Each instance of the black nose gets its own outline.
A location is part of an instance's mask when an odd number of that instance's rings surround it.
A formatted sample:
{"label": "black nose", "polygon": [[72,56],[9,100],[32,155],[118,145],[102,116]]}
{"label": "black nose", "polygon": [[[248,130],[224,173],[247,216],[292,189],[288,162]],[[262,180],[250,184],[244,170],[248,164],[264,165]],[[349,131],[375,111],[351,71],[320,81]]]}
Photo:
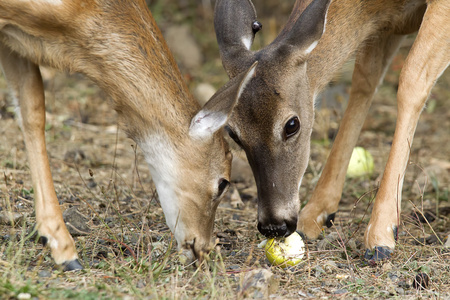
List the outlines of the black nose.
{"label": "black nose", "polygon": [[258,222],[258,226],[257,226],[260,233],[269,238],[278,237],[286,237],[290,235],[296,230],[297,224],[297,220],[287,221],[289,220],[283,220],[282,222],[277,224],[277,223],[272,222],[265,224],[261,222]]}

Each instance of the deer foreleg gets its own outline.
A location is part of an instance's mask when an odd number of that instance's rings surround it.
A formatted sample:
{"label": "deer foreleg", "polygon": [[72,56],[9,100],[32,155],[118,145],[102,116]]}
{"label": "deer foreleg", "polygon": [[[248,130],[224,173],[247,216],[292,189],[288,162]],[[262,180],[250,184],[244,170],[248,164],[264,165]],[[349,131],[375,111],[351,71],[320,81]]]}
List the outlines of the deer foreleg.
{"label": "deer foreleg", "polygon": [[64,223],[52,180],[50,168],[46,150],[45,137],[45,102],[43,85],[39,67],[0,44],[0,60],[3,72],[7,80],[13,96],[18,103],[20,110],[19,120],[24,136],[30,171],[34,185],[36,220],[38,232],[45,242],[50,246],[52,255],[56,263],[64,266],[66,270],[81,269],[81,265],[78,261],[74,242]]}
{"label": "deer foreleg", "polygon": [[357,142],[363,124],[372,102],[373,96],[384,75],[389,64],[403,37],[394,35],[380,37],[374,41],[370,41],[358,50],[356,58],[352,81],[352,87],[349,102],[338,132],[327,161],[311,198],[300,214],[297,229],[310,238],[317,238],[324,225],[331,226],[338,208],[346,176],[347,167],[353,150]]}
{"label": "deer foreleg", "polygon": [[446,1],[431,1],[428,5],[420,30],[412,48],[406,60],[399,79],[399,88],[397,96],[398,104],[398,116],[392,146],[381,184],[377,194],[372,212],[371,219],[365,232],[366,258],[378,260],[388,257],[394,248],[397,229],[399,222],[402,188],[405,170],[407,166],[414,134],[420,114],[435,82],[448,66],[450,61],[450,24],[447,19],[450,14],[450,3]]}

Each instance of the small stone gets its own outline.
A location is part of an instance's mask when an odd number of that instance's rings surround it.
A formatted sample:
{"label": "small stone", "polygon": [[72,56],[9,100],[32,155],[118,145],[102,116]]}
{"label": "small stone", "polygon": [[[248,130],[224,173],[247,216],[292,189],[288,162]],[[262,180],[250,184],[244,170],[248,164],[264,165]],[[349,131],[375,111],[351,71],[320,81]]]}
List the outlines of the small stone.
{"label": "small stone", "polygon": [[320,266],[317,266],[313,269],[315,269],[315,277],[318,278],[323,274],[325,273],[324,269]]}
{"label": "small stone", "polygon": [[391,280],[392,281],[397,281],[399,277],[398,276],[397,274],[390,272],[389,271],[388,276]]}
{"label": "small stone", "polygon": [[333,292],[335,293],[332,294],[339,295],[340,295],[348,293],[348,290],[346,289],[339,289]]}
{"label": "small stone", "polygon": [[329,234],[322,240],[317,243],[317,248],[319,251],[330,250],[335,248],[335,243],[339,238],[339,234],[336,232],[332,232]]}
{"label": "small stone", "polygon": [[24,216],[25,215],[16,212],[2,211],[0,213],[0,224],[5,225],[12,225],[17,224],[21,222]]}
{"label": "small stone", "polygon": [[269,295],[275,293],[278,288],[279,281],[277,280],[272,272],[266,269],[256,269],[242,274],[240,283],[238,287],[238,292],[245,298],[262,299],[268,299]]}
{"label": "small stone", "polygon": [[392,270],[393,267],[391,262],[387,261],[389,262],[385,262],[382,266],[382,270],[385,272]]}
{"label": "small stone", "polygon": [[80,213],[76,207],[72,207],[63,212],[63,218],[66,224],[67,228],[69,232],[72,236],[80,236],[87,235],[90,233],[90,229],[87,225],[88,220],[89,221],[87,217]]}
{"label": "small stone", "polygon": [[17,295],[17,299],[20,300],[32,299],[31,298],[31,294],[27,293],[20,293]]}
{"label": "small stone", "polygon": [[299,292],[298,290],[298,294],[300,297],[304,297],[305,298],[309,296],[304,292],[300,290]]}
{"label": "small stone", "polygon": [[243,208],[244,206],[244,204],[237,189],[234,189],[230,199],[230,203],[232,207],[236,209]]}
{"label": "small stone", "polygon": [[39,277],[43,278],[47,278],[52,276],[52,273],[46,270],[41,270],[38,274]]}
{"label": "small stone", "polygon": [[404,289],[400,287],[396,287],[395,290],[398,295],[404,295],[405,293]]}

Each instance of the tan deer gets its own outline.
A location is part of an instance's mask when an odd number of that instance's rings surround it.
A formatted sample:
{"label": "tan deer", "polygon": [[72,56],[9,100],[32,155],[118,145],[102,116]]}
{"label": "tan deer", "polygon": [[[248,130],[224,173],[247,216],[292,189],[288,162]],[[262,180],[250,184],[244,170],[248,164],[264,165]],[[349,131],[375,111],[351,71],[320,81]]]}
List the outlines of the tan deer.
{"label": "tan deer", "polygon": [[1,66],[14,98],[18,102],[19,121],[23,131],[34,188],[37,230],[49,246],[55,262],[70,270],[83,268],[78,260],[74,242],[64,223],[51,176],[44,137],[45,111],[44,89],[38,65],[47,65],[58,69],[85,74],[107,92],[118,115],[122,128],[141,148],[147,162],[160,199],[167,223],[176,238],[179,248],[186,251],[188,256],[198,258],[210,248],[216,208],[228,186],[232,156],[224,139],[222,129],[248,79],[252,76],[252,71],[237,77],[218,91],[202,109],[188,91],[177,66],[156,24],[143,0],[128,1],[122,0],[0,0],[0,58]]}
{"label": "tan deer", "polygon": [[[224,67],[231,79],[246,70],[258,60],[255,76],[247,86],[228,123],[229,134],[245,150],[256,180],[258,191],[258,230],[266,236],[287,236],[297,229],[310,238],[317,238],[324,225],[331,226],[340,201],[349,160],[372,101],[372,97],[383,78],[387,67],[405,35],[418,30],[418,35],[400,74],[398,94],[398,116],[392,147],[374,205],[370,222],[365,232],[366,258],[376,260],[387,258],[394,249],[399,221],[402,185],[417,122],[431,89],[450,62],[450,0],[335,0],[330,4],[329,0],[297,1],[284,29],[271,44],[258,51],[250,50],[255,34],[262,26],[256,19],[255,9],[250,0],[218,0],[215,9],[215,28]],[[328,159],[311,199],[298,215],[300,203],[298,190],[309,159],[311,134],[314,118],[314,101],[319,92],[324,89],[333,76],[355,52],[356,59],[350,100]]]}

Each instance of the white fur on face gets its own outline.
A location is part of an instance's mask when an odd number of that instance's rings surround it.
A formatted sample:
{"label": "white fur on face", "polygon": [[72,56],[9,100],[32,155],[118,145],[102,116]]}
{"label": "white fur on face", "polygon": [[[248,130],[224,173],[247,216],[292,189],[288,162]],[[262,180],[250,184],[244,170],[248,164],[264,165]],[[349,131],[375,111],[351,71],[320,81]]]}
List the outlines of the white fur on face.
{"label": "white fur on face", "polygon": [[247,49],[248,50],[250,50],[252,41],[250,37],[243,37],[242,40],[242,42]]}
{"label": "white fur on face", "polygon": [[180,203],[175,191],[176,191],[178,183],[178,175],[179,165],[172,144],[168,141],[170,137],[158,135],[149,135],[144,141],[139,144],[144,154],[145,159],[149,165],[151,175],[157,191],[167,224],[174,235],[180,248],[184,242],[185,232],[185,227],[181,220],[180,213]]}

